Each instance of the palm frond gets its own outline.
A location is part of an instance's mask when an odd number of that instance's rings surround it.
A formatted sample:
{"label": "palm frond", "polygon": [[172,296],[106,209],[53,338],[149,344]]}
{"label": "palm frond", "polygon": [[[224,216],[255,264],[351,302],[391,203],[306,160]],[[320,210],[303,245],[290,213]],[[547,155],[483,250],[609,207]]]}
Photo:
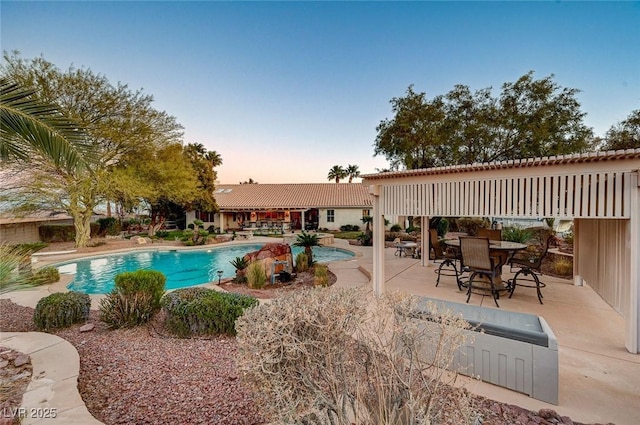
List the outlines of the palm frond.
{"label": "palm frond", "polygon": [[55,105],[39,100],[34,96],[35,90],[25,88],[7,78],[0,78],[0,159],[7,160],[12,158],[26,160],[34,150],[49,159],[57,167],[72,170],[84,165],[83,154],[88,148],[84,131],[75,123],[63,115]]}

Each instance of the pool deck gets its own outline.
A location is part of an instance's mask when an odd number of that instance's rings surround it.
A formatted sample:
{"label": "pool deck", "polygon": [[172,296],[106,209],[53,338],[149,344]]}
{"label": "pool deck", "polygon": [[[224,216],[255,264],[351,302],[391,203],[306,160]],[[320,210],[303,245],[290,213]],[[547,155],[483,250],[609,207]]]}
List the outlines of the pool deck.
{"label": "pool deck", "polygon": [[[624,347],[624,320],[588,286],[580,287],[572,285],[570,281],[544,276],[547,287],[543,289],[545,305],[539,305],[534,290],[519,289],[511,299],[504,297],[500,299],[500,307],[505,310],[536,314],[544,317],[556,335],[559,343],[560,381],[559,405],[548,404],[509,390],[486,383],[466,381],[469,389],[475,393],[495,400],[520,406],[531,410],[552,409],[579,422],[588,423],[614,423],[618,425],[636,425],[640,416],[640,355],[629,354]],[[75,404],[77,389],[77,373],[73,368],[78,366],[77,351],[74,356],[64,354],[69,347],[59,341],[50,341],[51,334],[33,333],[1,333],[0,343],[32,355],[35,369],[49,371],[59,368],[62,357],[70,371],[67,378],[60,377],[59,385],[49,387],[59,396],[49,399],[49,407],[58,407],[58,417],[50,423],[97,423],[83,407]],[[385,249],[385,290],[398,291],[456,302],[464,302],[467,296],[458,290],[452,277],[443,277],[439,286],[435,287],[435,267],[430,263],[423,267],[418,259],[394,257],[395,248]],[[330,263],[330,269],[338,277],[335,287],[371,287],[372,248],[349,245],[347,241],[336,239],[334,246],[351,250],[357,257]],[[65,275],[61,281],[53,285],[1,295],[0,298],[8,298],[21,305],[34,307],[40,298],[54,292],[64,291],[71,278]],[[494,308],[492,298],[473,295],[470,304]],[[73,258],[48,257],[39,266],[85,256],[81,254],[67,254]],[[42,349],[62,349],[61,354],[38,355]],[[154,244],[137,246],[133,249],[168,249]],[[279,239],[256,237],[251,242],[275,242]],[[92,296],[92,307],[96,308],[100,296]],[[233,241],[220,246],[246,242]],[[119,252],[131,251],[129,247]]]}

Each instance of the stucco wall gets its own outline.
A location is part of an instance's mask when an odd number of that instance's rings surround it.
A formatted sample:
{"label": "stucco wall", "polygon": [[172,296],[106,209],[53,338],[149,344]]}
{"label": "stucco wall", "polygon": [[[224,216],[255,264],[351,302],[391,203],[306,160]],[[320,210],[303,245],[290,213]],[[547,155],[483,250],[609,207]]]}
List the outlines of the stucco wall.
{"label": "stucco wall", "polygon": [[[329,209],[319,209],[319,228],[326,228],[330,230],[339,230],[342,225],[357,225],[362,229],[364,225],[362,222],[362,212],[364,208],[350,209],[327,208]],[[333,209],[334,213],[334,222],[327,222],[327,210]]]}

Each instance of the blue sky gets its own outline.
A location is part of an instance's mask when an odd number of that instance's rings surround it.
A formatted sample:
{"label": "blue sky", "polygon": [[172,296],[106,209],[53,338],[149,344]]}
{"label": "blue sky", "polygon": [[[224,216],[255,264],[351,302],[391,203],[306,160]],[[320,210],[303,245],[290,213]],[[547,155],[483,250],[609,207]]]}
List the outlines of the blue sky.
{"label": "blue sky", "polygon": [[222,155],[223,163],[218,172],[221,183],[236,183],[252,178],[261,183],[326,182],[328,170],[334,165],[358,164],[364,174],[388,166],[383,157],[372,157],[377,126],[381,120],[392,117],[389,99],[403,95],[409,85],[431,97],[449,92],[455,84],[464,84],[475,90],[491,86],[496,90],[533,69],[536,79],[553,74],[558,85],[582,90],[578,97],[587,116],[585,122],[599,135],[640,107],[640,3],[634,2],[171,2],[16,2],[2,0],[0,8],[2,50],[19,50],[26,59],[41,55],[64,70],[70,66],[85,67],[154,96],[156,108],[172,114],[185,128],[185,143],[198,142]]}

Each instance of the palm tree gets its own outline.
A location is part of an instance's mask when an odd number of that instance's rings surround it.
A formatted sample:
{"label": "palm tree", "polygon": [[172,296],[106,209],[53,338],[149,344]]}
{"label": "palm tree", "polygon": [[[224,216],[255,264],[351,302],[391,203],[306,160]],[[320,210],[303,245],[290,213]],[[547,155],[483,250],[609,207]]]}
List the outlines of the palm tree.
{"label": "palm tree", "polygon": [[299,247],[304,247],[308,260],[309,267],[313,266],[313,254],[312,247],[317,246],[322,246],[319,241],[318,234],[310,234],[303,231],[297,237],[296,242],[292,245]]}
{"label": "palm tree", "polygon": [[85,164],[86,155],[88,151],[84,132],[73,121],[62,114],[56,105],[42,101],[34,96],[36,90],[26,88],[4,76],[0,81],[0,160],[28,160],[34,150],[49,160],[57,167],[71,171]]}
{"label": "palm tree", "polygon": [[345,170],[345,172],[349,179],[348,182],[351,183],[354,178],[356,178],[360,177],[361,173],[360,173],[358,165],[353,165],[349,164]]}
{"label": "palm tree", "polygon": [[329,171],[328,175],[327,177],[329,181],[333,180],[337,183],[339,183],[340,179],[341,179],[345,178],[347,174],[346,173],[343,167],[342,167],[338,165],[334,165]]}

